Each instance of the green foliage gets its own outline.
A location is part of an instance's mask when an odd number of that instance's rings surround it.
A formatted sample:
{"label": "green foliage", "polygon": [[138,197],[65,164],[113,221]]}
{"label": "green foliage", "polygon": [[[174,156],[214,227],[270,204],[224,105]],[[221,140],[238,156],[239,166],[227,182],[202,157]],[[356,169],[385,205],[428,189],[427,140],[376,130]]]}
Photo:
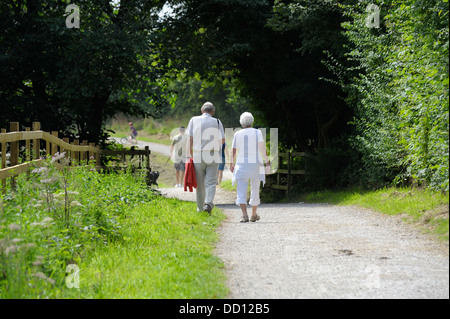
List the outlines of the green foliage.
{"label": "green foliage", "polygon": [[174,117],[183,119],[187,122],[183,125],[186,126],[191,116],[200,115],[200,108],[206,101],[210,101],[214,104],[216,109],[215,116],[221,120],[224,126],[233,128],[240,127],[239,118],[242,113],[249,110],[250,106],[247,99],[239,95],[236,88],[236,81],[228,79],[221,81],[217,80],[212,83],[201,79],[199,75],[189,78],[181,74],[176,80],[172,81],[169,87],[176,95],[173,107],[168,113],[168,117]]}
{"label": "green foliage", "polygon": [[[279,133],[280,143],[302,150],[312,150],[330,146],[332,135],[338,135],[345,128],[349,115],[349,109],[340,98],[341,90],[338,86],[320,80],[321,77],[331,77],[332,75],[321,62],[324,56],[322,51],[329,47],[330,42],[336,43],[335,50],[342,50],[339,46],[341,40],[345,39],[339,32],[340,17],[336,7],[331,5],[314,7],[315,18],[291,21],[292,26],[281,28],[274,12],[273,2],[240,0],[212,1],[183,1],[175,10],[174,16],[167,19],[169,23],[163,22],[167,27],[161,38],[163,45],[163,55],[176,65],[177,69],[185,71],[189,77],[200,74],[202,78],[222,78],[226,75],[235,78],[240,94],[248,98],[250,109],[255,116],[255,127],[280,127]],[[318,23],[312,24],[311,19]],[[283,15],[279,20],[284,21]]]}
{"label": "green foliage", "polygon": [[103,123],[118,112],[142,116],[155,114],[166,102],[164,92],[165,83],[162,78],[165,66],[158,63],[156,43],[152,41],[150,32],[158,17],[163,1],[148,1],[138,0],[110,2],[97,0],[93,1],[82,0],[75,2],[80,8],[80,28],[67,28],[65,24],[66,16],[65,10],[70,1],[38,0],[17,1],[0,1],[0,103],[2,111],[0,115],[0,126],[4,127],[12,121],[19,121],[24,125],[31,126],[31,121],[41,121],[43,131],[60,131],[66,136],[74,136],[94,142],[106,139],[106,134],[103,130]]}
{"label": "green foliage", "polygon": [[381,2],[381,27],[377,29],[370,29],[364,24],[367,14],[364,10],[369,2],[363,1],[358,5],[345,8],[354,21],[345,24],[346,34],[352,43],[349,59],[357,63],[357,69],[348,70],[348,81],[343,86],[349,94],[348,100],[355,108],[356,114],[354,122],[358,134],[352,139],[355,147],[362,155],[362,176],[366,182],[376,186],[393,180],[397,183],[407,183],[413,180],[426,184],[433,189],[448,190],[449,136],[449,107],[448,28],[448,2],[439,0],[429,1],[392,1]]}

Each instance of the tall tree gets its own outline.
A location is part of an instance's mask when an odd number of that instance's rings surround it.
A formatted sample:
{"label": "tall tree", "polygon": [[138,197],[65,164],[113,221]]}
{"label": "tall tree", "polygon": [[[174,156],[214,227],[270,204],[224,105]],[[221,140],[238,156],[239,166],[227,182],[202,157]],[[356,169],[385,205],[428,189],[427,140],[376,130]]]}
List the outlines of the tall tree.
{"label": "tall tree", "polygon": [[24,125],[34,121],[41,121],[43,129],[59,131],[93,141],[104,139],[103,122],[117,112],[139,115],[150,115],[164,101],[161,90],[162,84],[163,65],[158,64],[158,45],[151,41],[151,35],[164,1],[124,0],[117,1],[83,0],[78,1],[80,22],[79,28],[68,28],[66,24],[68,1],[46,0],[12,0],[0,2],[0,103],[1,107],[0,122],[2,126],[11,121],[20,120]]}
{"label": "tall tree", "polygon": [[342,16],[337,13],[336,7],[316,7],[316,14],[321,8],[320,19],[316,17],[316,24],[311,25],[312,18],[300,20],[296,27],[291,21],[289,27],[280,27],[281,21],[284,17],[279,16],[278,23],[274,11],[275,1],[249,0],[205,1],[192,0],[188,1],[172,1],[175,14],[164,21],[166,33],[161,35],[165,56],[180,68],[186,68],[191,72],[198,72],[203,76],[220,77],[224,71],[230,72],[239,80],[241,92],[250,98],[253,111],[263,120],[265,125],[280,128],[280,138],[286,146],[304,150],[331,147],[333,136],[337,136],[345,127],[349,114],[344,101],[339,96],[343,93],[338,86],[320,80],[321,77],[331,77],[332,75],[322,62],[324,49],[331,50],[329,46],[331,33],[337,49],[343,38],[339,32]]}
{"label": "tall tree", "polygon": [[216,108],[216,116],[220,118],[225,127],[234,128],[240,126],[239,122],[239,118],[242,113],[249,110],[249,106],[246,99],[236,92],[235,83],[230,80],[210,82],[203,80],[198,76],[187,78],[182,72],[178,78],[170,82],[169,89],[177,96],[173,108],[167,110],[165,114],[169,117],[186,118],[186,126],[190,116],[198,114],[203,103],[207,101],[213,101]]}

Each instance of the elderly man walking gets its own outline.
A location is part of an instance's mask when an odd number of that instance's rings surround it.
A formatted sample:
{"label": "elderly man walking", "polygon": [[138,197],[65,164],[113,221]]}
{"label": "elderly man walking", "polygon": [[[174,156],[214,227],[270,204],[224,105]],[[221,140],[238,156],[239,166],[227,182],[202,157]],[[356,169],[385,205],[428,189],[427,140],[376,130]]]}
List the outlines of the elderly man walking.
{"label": "elderly man walking", "polygon": [[213,202],[216,190],[218,165],[221,159],[220,151],[225,139],[224,129],[220,120],[213,117],[215,110],[214,104],[207,102],[201,108],[202,116],[195,116],[191,118],[186,130],[186,135],[188,135],[187,144],[187,158],[193,157],[194,167],[197,184],[196,193],[197,211],[204,211],[211,213],[214,206]]}

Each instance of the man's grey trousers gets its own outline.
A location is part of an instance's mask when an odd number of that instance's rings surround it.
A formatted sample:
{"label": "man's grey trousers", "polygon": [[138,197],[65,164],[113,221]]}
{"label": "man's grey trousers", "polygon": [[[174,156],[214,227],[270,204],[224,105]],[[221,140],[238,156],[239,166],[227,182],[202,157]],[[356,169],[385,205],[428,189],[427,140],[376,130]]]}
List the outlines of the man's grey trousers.
{"label": "man's grey trousers", "polygon": [[194,160],[194,167],[196,178],[197,186],[196,190],[196,194],[197,210],[202,211],[205,204],[210,204],[211,208],[215,206],[213,203],[216,190],[217,180],[218,163],[214,161],[210,163],[205,162],[203,159],[197,163]]}

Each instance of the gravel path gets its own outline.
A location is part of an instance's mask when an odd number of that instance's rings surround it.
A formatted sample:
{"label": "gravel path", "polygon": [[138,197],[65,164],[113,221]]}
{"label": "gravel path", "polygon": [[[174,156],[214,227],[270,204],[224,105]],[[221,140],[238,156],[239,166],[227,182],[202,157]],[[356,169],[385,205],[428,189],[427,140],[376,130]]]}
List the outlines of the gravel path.
{"label": "gravel path", "polygon": [[[218,231],[220,239],[216,247],[216,254],[224,261],[228,287],[230,291],[229,298],[270,299],[335,298],[382,298],[386,299],[449,298],[449,246],[425,235],[415,228],[401,221],[398,217],[388,216],[359,208],[317,204],[292,203],[288,204],[262,204],[257,210],[262,219],[255,223],[239,223],[241,213],[239,207],[234,204],[235,193],[226,191],[218,187],[214,203],[222,209],[227,217]],[[189,201],[195,201],[195,191],[191,193],[179,188],[160,189],[163,195]],[[167,147],[161,151],[156,144],[149,147],[156,152],[167,152]],[[224,180],[231,178],[231,174],[227,169],[224,173]]]}
{"label": "gravel path", "polygon": [[[323,204],[262,204],[257,210],[262,219],[255,223],[239,223],[241,209],[234,204],[235,194],[217,188],[216,205],[222,209],[227,217],[218,231],[220,239],[215,252],[224,262],[230,291],[229,298],[270,299],[332,298],[360,298],[364,299],[375,298],[391,299],[410,298],[449,298],[449,245],[438,242],[397,218],[353,207],[346,207]],[[174,188],[161,190],[167,197],[175,197],[185,200],[195,200],[195,192],[191,193]]]}
{"label": "gravel path", "polygon": [[[148,148],[153,152],[154,152],[158,153],[162,155],[169,156],[170,150],[170,145],[158,144],[160,143],[147,142],[141,141],[138,137],[138,141],[135,147],[139,149],[144,149],[146,145],[150,147]],[[118,143],[120,143],[120,138],[111,137],[110,139],[114,140]],[[126,145],[128,147],[132,145]]]}

